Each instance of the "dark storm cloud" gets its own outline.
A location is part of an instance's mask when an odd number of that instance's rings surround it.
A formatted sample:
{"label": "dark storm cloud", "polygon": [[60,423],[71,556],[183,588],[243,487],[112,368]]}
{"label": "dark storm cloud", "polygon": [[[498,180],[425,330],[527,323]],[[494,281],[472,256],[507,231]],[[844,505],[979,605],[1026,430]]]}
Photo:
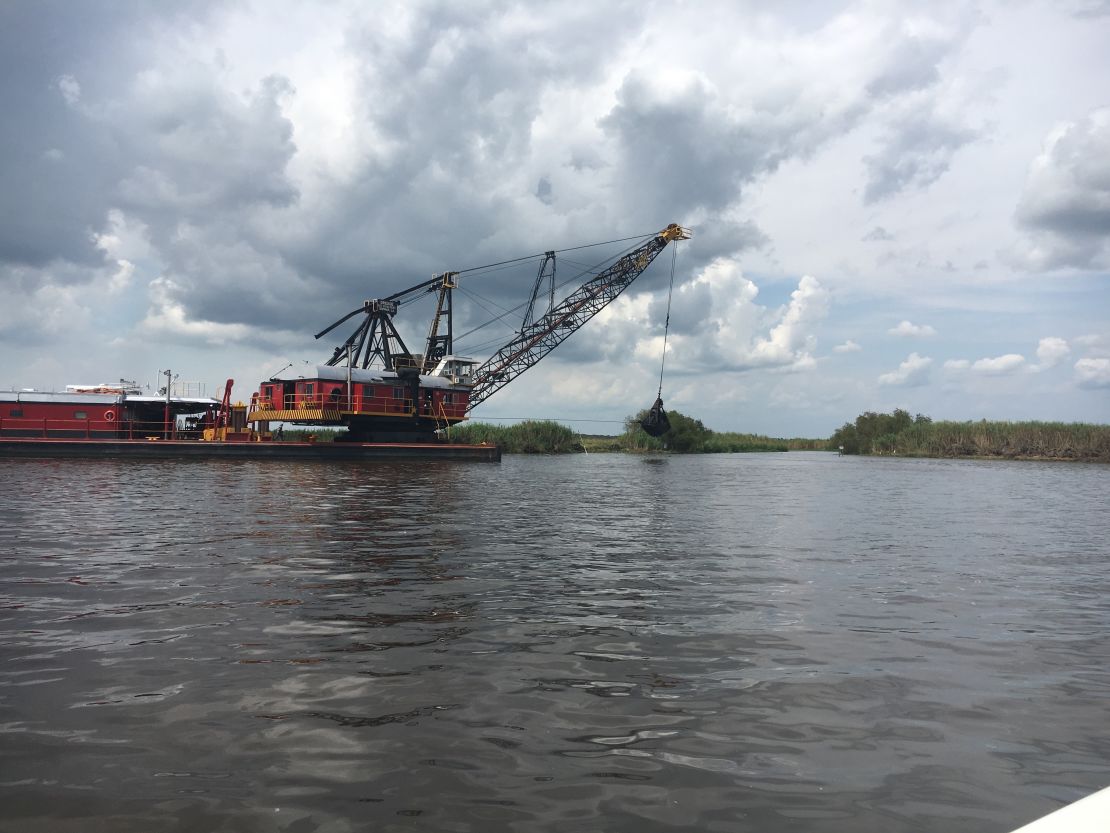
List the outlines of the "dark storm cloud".
{"label": "dark storm cloud", "polygon": [[211,222],[213,211],[232,213],[258,205],[288,206],[296,199],[297,191],[284,172],[296,149],[292,141],[292,125],[281,113],[280,98],[294,91],[288,81],[278,76],[266,77],[244,100],[224,94],[203,67],[197,66],[166,74],[146,73],[134,86],[126,100],[109,105],[107,115],[117,142],[126,149],[130,167],[115,189],[120,206],[149,220],[159,218],[171,228],[182,222],[197,224]]}
{"label": "dark storm cloud", "polygon": [[[719,258],[734,258],[743,262],[743,255],[747,252],[768,246],[770,241],[754,222],[733,220],[715,217],[712,221],[692,228],[694,236],[692,242],[680,244],[676,258],[677,272],[676,283],[680,283],[703,270],[707,265]],[[643,283],[647,287],[663,288],[669,278],[669,263],[666,268],[660,268]]]}
{"label": "dark storm cloud", "polygon": [[[0,119],[0,141],[4,187],[0,193],[0,261],[38,267],[57,259],[97,266],[104,260],[90,238],[90,230],[101,228],[106,219],[105,193],[119,171],[118,155],[104,134],[88,135],[83,128],[84,118],[58,86],[63,74],[79,71],[88,63],[88,40],[115,39],[122,24],[110,14],[101,17],[89,6],[75,6],[69,14],[58,4],[9,3],[0,8],[0,100],[4,105],[4,118]],[[79,91],[69,88],[70,97]]]}
{"label": "dark storm cloud", "polygon": [[535,194],[538,199],[546,204],[551,205],[552,186],[549,178],[545,176],[540,178],[537,184]]}
{"label": "dark storm cloud", "polygon": [[1110,252],[1110,109],[1100,109],[1076,122],[1059,127],[1049,138],[1042,153],[1034,160],[1017,211],[1018,223],[1031,233],[1036,241],[1037,253],[1032,259],[1039,265],[1086,268],[1099,265]]}
{"label": "dark storm cloud", "polygon": [[[363,85],[370,90],[384,77],[403,79],[381,95],[366,95],[365,121],[390,149],[332,194],[334,210],[318,220],[317,231],[290,255],[297,270],[327,277],[327,284],[357,300],[423,280],[435,272],[636,231],[647,232],[705,209],[715,217],[681,266],[687,275],[717,256],[736,253],[766,241],[752,222],[720,221],[714,213],[739,195],[726,187],[713,194],[689,182],[691,162],[683,152],[660,160],[657,149],[638,145],[643,153],[614,170],[595,147],[568,147],[561,158],[548,160],[548,167],[596,172],[606,180],[604,214],[619,219],[600,227],[576,222],[584,206],[559,206],[556,179],[545,171],[536,179],[522,179],[519,193],[505,187],[516,171],[532,165],[531,135],[545,86],[588,81],[600,75],[605,63],[598,58],[635,33],[635,26],[594,25],[547,33],[542,42],[560,45],[545,52],[508,48],[487,30],[493,24],[480,13],[451,13],[439,19],[422,10],[404,42],[388,38],[375,26],[351,36],[352,45],[363,58]],[[657,121],[657,139],[679,132],[676,141],[691,147],[699,134],[713,128],[717,109],[700,114],[696,100],[676,125],[666,112],[646,112],[646,119]],[[535,266],[483,276],[479,292],[488,297],[505,298],[508,307],[522,300],[534,276]],[[737,179],[749,179],[766,165],[738,160],[734,149],[703,159],[694,172],[704,183],[728,180],[738,166]],[[634,112],[636,101],[626,100],[602,123],[624,152],[628,131],[644,113]],[[517,209],[523,196],[530,196],[549,208],[550,230],[533,223],[521,227]],[[652,289],[666,283],[666,270],[656,266],[641,279],[637,288]],[[642,199],[634,193],[643,181],[664,178],[654,195]],[[579,263],[594,262],[579,252]],[[757,153],[753,137],[747,153]],[[333,245],[321,245],[325,233]]]}
{"label": "dark storm cloud", "polygon": [[880,113],[890,110],[879,151],[863,158],[866,175],[864,197],[865,203],[873,203],[912,188],[926,188],[946,173],[956,152],[977,137],[976,131],[954,122],[954,116],[941,117],[937,112],[942,63],[959,48],[980,20],[978,11],[970,8],[959,16],[951,32],[926,36],[892,32],[885,58],[875,76],[867,86],[867,92],[873,103],[881,106]]}
{"label": "dark storm cloud", "polygon": [[687,335],[695,335],[715,326],[712,317],[714,300],[713,291],[708,282],[697,281],[679,287],[675,297],[662,292],[652,299],[649,309],[649,317],[653,323],[658,322],[655,328],[661,336],[669,314],[670,332]]}
{"label": "dark storm cloud", "polygon": [[[579,83],[602,70],[606,27],[585,27],[579,19],[588,7],[566,7],[542,36],[522,31],[512,43],[497,29],[512,8],[504,4],[469,7],[435,4],[410,7],[404,38],[385,31],[374,21],[347,34],[351,54],[357,57],[360,95],[355,121],[366,134],[377,137],[360,167],[330,189],[328,205],[313,217],[305,217],[306,232],[283,247],[287,260],[299,273],[316,276],[336,294],[330,308],[394,291],[448,269],[456,269],[584,241],[567,233],[565,221],[553,205],[556,187],[547,171],[524,178],[531,165],[531,135],[544,89],[552,84]],[[517,206],[527,198],[549,207],[550,229],[524,225]],[[516,274],[491,277],[486,290],[519,295],[521,280]],[[572,163],[569,157],[550,161],[555,165]],[[636,28],[628,25],[620,36],[628,37]]]}
{"label": "dark storm cloud", "polygon": [[260,213],[295,205],[298,194],[285,169],[296,151],[290,122],[282,115],[280,100],[294,91],[285,79],[270,76],[244,96],[228,97],[202,67],[189,67],[185,72],[166,74],[147,73],[128,99],[111,108],[115,135],[130,148],[131,166],[115,187],[115,200],[127,213],[142,220],[167,269],[183,289],[181,298],[198,317],[217,322],[238,322],[257,316],[280,325],[289,299],[265,305],[266,290],[279,283],[292,290],[295,280],[280,254],[281,246],[257,220]]}
{"label": "dark storm cloud", "polygon": [[280,100],[294,92],[287,81],[279,77],[264,78],[255,89],[238,96],[226,95],[209,69],[186,65],[165,71],[145,71],[118,97],[103,104],[96,117],[123,151],[128,162],[109,192],[111,203],[142,224],[164,270],[173,281],[166,294],[186,307],[192,317],[223,324],[261,319],[275,326],[292,326],[297,319],[287,293],[304,285],[282,259],[279,246],[256,220],[260,212],[291,207],[299,196],[285,170],[295,151],[291,124],[282,114]]}
{"label": "dark storm cloud", "polygon": [[[116,209],[145,231],[156,276],[160,276],[160,302],[181,306],[189,320],[312,332],[370,297],[381,297],[441,272],[599,239],[658,229],[668,221],[699,225],[696,243],[682,249],[679,281],[697,273],[716,257],[734,257],[767,241],[753,221],[731,221],[747,184],[855,126],[870,106],[866,97],[886,100],[933,84],[944,44],[915,40],[877,69],[867,94],[832,108],[806,99],[804,84],[787,85],[775,99],[740,107],[694,75],[661,80],[633,70],[621,78],[609,113],[583,107],[583,123],[556,153],[538,149],[546,94],[606,83],[622,47],[634,41],[644,16],[630,6],[563,5],[537,20],[514,4],[409,4],[389,22],[346,20],[345,45],[354,88],[349,119],[354,150],[349,166],[293,176],[289,167],[305,149],[288,114],[302,93],[280,75],[261,75],[232,94],[220,61],[204,62],[204,49],[180,45],[169,16],[193,17],[189,32],[204,32],[205,3],[171,14],[160,4],[131,4],[66,15],[69,5],[21,5],[7,45],[35,44],[14,53],[1,90],[32,129],[24,136],[7,120],[0,129],[16,160],[3,210],[14,222],[0,224],[0,259],[39,266],[60,259],[97,266],[104,261],[91,236],[105,229],[109,210]],[[522,300],[534,277],[533,267],[485,275],[476,291],[508,308]],[[879,181],[924,183],[941,174],[923,144],[903,169],[875,158]],[[656,265],[636,288],[661,290],[670,273]],[[890,153],[907,148],[904,134],[895,134]],[[460,310],[463,327],[480,312]],[[38,51],[55,29],[59,43]],[[236,7],[217,4],[215,15]]]}
{"label": "dark storm cloud", "polygon": [[863,158],[867,176],[864,197],[865,203],[873,203],[893,196],[909,188],[924,188],[936,181],[948,170],[953,156],[962,147],[977,138],[977,131],[943,122],[927,111],[900,118],[890,125],[883,147],[878,153]]}
{"label": "dark storm cloud", "polygon": [[1035,162],[1026,185],[1019,210],[1020,220],[1030,226],[1067,235],[1104,235],[1110,232],[1110,108],[1091,114],[1078,122],[1065,125],[1050,138],[1045,149]]}
{"label": "dark storm cloud", "polygon": [[657,81],[635,73],[626,78],[618,92],[616,105],[600,124],[620,144],[624,183],[631,189],[631,207],[667,205],[678,215],[690,214],[700,207],[717,213],[737,199],[742,185],[751,181],[757,174],[774,169],[789,153],[791,131],[782,126],[775,129],[767,120],[730,118],[720,101],[698,81],[689,81],[683,89],[669,90],[662,96]]}
{"label": "dark storm cloud", "polygon": [[[142,42],[144,16],[155,19],[187,14],[197,20],[207,3],[177,4],[172,8],[160,3],[125,2],[109,4],[41,2],[5,4],[0,10],[0,99],[4,104],[4,118],[0,120],[0,144],[4,187],[0,195],[0,262],[38,267],[57,260],[95,266],[103,264],[103,253],[96,248],[91,234],[105,228],[112,190],[126,168],[126,153],[107,127],[90,123],[83,104],[87,96],[104,96],[139,66],[134,44]],[[79,281],[84,273],[58,270]]]}
{"label": "dark storm cloud", "polygon": [[[193,28],[204,25],[209,14],[226,3],[133,3],[103,4],[63,3],[11,4],[0,10],[0,95],[8,116],[0,122],[4,187],[0,197],[0,272],[8,286],[29,294],[44,286],[86,283],[115,271],[96,238],[110,229],[110,212],[119,210],[149,238],[155,265],[173,277],[164,294],[195,303],[200,316],[216,322],[249,320],[261,305],[276,313],[289,309],[288,301],[266,303],[267,276],[257,274],[259,266],[283,263],[253,219],[252,209],[290,206],[298,196],[284,170],[295,152],[291,123],[282,116],[280,100],[293,92],[285,79],[263,78],[253,91],[230,96],[216,69],[183,59],[164,43],[184,22]],[[278,268],[271,277],[290,278]],[[37,326],[28,315],[27,330]]]}

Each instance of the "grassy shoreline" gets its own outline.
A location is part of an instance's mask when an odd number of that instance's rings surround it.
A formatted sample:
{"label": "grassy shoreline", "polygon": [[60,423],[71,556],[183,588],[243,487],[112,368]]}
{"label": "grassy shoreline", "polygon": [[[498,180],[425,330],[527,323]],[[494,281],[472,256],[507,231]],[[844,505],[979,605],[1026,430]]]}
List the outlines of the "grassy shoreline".
{"label": "grassy shoreline", "polygon": [[1110,425],[1034,421],[1018,422],[994,421],[934,421],[922,415],[913,418],[906,412],[897,410],[891,414],[866,413],[841,427],[830,440],[830,449],[842,448],[848,454],[937,458],[998,459],[1110,462]]}
{"label": "grassy shoreline", "polygon": [[[505,454],[633,453],[742,453],[802,450],[839,451],[851,455],[957,459],[1097,462],[1110,464],[1110,425],[1084,423],[976,421],[934,421],[922,415],[913,416],[897,410],[891,414],[866,413],[841,427],[830,439],[782,438],[708,430],[701,422],[671,411],[672,430],[661,438],[650,437],[638,426],[642,413],[628,419],[621,435],[583,435],[558,422],[534,419],[508,426],[469,421],[450,430],[449,442],[464,444],[497,444]],[[288,429],[284,437],[290,441],[313,434],[319,443],[333,440],[338,431],[327,429]]]}
{"label": "grassy shoreline", "polygon": [[450,441],[460,443],[493,443],[499,445],[504,453],[537,453],[552,454],[575,453],[727,453],[782,452],[801,449],[826,450],[828,441],[824,439],[775,438],[759,435],[711,431],[698,421],[672,411],[669,416],[673,428],[662,438],[653,438],[643,432],[639,424],[640,415],[627,420],[624,433],[617,435],[582,435],[558,422],[550,421],[528,421],[506,426],[477,422],[464,424],[451,429]]}

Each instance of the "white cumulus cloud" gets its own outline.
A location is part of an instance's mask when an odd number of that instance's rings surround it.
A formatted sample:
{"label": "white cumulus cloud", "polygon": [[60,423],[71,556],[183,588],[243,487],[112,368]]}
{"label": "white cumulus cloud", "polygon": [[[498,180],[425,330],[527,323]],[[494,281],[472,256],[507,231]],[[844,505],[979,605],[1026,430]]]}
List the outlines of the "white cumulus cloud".
{"label": "white cumulus cloud", "polygon": [[1110,358],[1084,358],[1077,361],[1074,365],[1076,381],[1079,386],[1085,388],[1110,388]]}
{"label": "white cumulus cloud", "polygon": [[1073,344],[1083,349],[1089,357],[1110,357],[1110,337],[1097,334],[1086,334],[1072,339]]}
{"label": "white cumulus cloud", "polygon": [[250,332],[251,328],[246,325],[190,319],[187,310],[177,299],[181,289],[172,280],[162,277],[151,282],[149,287],[151,304],[146,317],[136,327],[138,334],[171,340],[222,345],[243,340]]}
{"label": "white cumulus cloud", "polygon": [[930,337],[936,335],[936,331],[931,325],[917,325],[907,320],[903,320],[895,327],[888,330],[889,334],[901,337]]}
{"label": "white cumulus cloud", "polygon": [[68,104],[72,106],[79,102],[81,95],[81,88],[79,82],[71,75],[66,74],[59,77],[56,83],[58,89]]}
{"label": "white cumulus cloud", "polygon": [[834,352],[841,353],[845,353],[858,352],[862,350],[862,346],[850,339],[847,339],[844,343],[837,345],[833,348]]}
{"label": "white cumulus cloud", "polygon": [[[758,368],[787,368],[805,370],[816,366],[811,356],[816,347],[816,329],[828,313],[829,293],[815,277],[802,276],[787,305],[777,309],[768,309],[757,304],[758,287],[743,275],[737,263],[732,258],[719,258],[708,265],[697,277],[676,289],[671,316],[671,333],[675,359],[679,366],[740,371]],[[624,312],[632,302],[617,307]],[[658,355],[658,348],[652,345],[649,351]]]}
{"label": "white cumulus cloud", "polygon": [[924,385],[928,382],[929,369],[934,361],[931,357],[923,357],[914,352],[909,355],[905,361],[901,362],[897,370],[880,375],[877,382],[883,386],[895,386],[912,387]]}
{"label": "white cumulus cloud", "polygon": [[814,324],[826,316],[828,305],[828,293],[813,276],[802,277],[796,290],[791,294],[791,299],[781,320],[770,332],[769,337],[757,339],[751,352],[751,357],[759,364],[783,365],[800,363],[804,366],[811,366],[809,352],[814,347],[815,339],[811,331]]}
{"label": "white cumulus cloud", "polygon": [[1046,369],[1056,366],[1070,354],[1070,349],[1066,340],[1058,337],[1047,337],[1040,339],[1036,352],[1039,362],[1039,369]]}
{"label": "white cumulus cloud", "polygon": [[1018,354],[1007,354],[997,357],[980,359],[971,364],[972,372],[984,375],[1008,375],[1023,369],[1025,365],[1025,358]]}

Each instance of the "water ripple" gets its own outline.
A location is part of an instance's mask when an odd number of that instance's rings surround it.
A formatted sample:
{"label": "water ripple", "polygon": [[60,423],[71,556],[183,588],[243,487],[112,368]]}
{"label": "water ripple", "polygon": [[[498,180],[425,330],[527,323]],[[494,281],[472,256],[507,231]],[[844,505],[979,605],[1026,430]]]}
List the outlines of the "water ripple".
{"label": "water ripple", "polygon": [[507,458],[500,466],[102,461],[0,461],[0,825],[6,830],[514,830],[897,831],[1006,830],[1104,785],[1110,742],[1104,711],[1110,692],[1108,517],[1102,502],[1110,480],[1104,467],[847,458],[796,453],[689,458]]}

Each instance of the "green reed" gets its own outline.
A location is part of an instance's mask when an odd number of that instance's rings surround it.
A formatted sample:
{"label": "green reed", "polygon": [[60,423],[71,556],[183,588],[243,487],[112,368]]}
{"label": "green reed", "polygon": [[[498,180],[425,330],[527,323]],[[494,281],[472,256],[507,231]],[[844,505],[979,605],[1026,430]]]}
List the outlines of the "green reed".
{"label": "green reed", "polygon": [[517,424],[504,426],[468,422],[450,429],[449,435],[445,432],[443,437],[453,443],[468,444],[488,443],[499,445],[504,453],[533,453],[556,454],[581,452],[583,447],[576,432],[562,424],[552,421],[529,420]]}
{"label": "green reed", "polygon": [[940,457],[986,457],[1110,461],[1110,425],[1033,421],[1020,422],[998,421],[934,421],[922,415],[911,419],[906,411],[896,411],[891,414],[866,413],[839,429],[828,442],[831,451],[843,446],[844,453]]}

